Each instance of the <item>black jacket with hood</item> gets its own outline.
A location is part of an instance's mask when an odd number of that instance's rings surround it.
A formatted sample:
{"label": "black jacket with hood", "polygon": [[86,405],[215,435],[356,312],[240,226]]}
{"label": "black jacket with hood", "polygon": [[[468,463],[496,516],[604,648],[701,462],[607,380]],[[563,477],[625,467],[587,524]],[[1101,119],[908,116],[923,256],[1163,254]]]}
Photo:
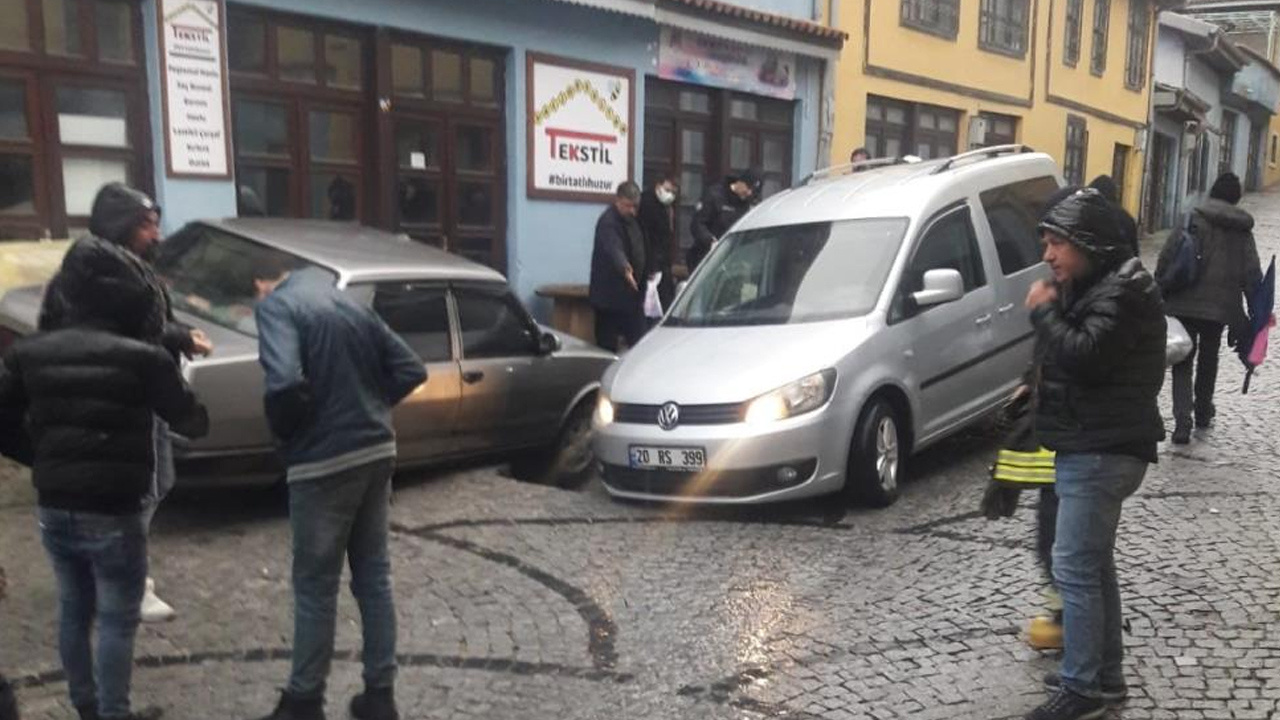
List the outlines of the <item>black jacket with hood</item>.
{"label": "black jacket with hood", "polygon": [[[89,228],[91,236],[77,241],[77,245],[97,238],[126,249],[131,233],[143,220],[148,211],[159,212],[159,207],[145,194],[120,183],[112,183],[103,187],[96,196],[92,207]],[[192,352],[191,327],[179,322],[174,318],[167,290],[157,277],[147,261],[141,263],[142,280],[153,288],[153,304],[141,312],[157,316],[161,321],[155,336],[143,338],[161,344],[177,359],[182,354]],[[70,312],[68,297],[79,289],[67,287],[76,280],[67,276],[64,266],[50,281],[46,289],[38,320],[38,329],[42,331],[55,330],[65,326]],[[88,297],[87,302],[96,302],[96,298]]]}
{"label": "black jacket with hood", "polygon": [[3,453],[32,466],[32,477],[42,507],[116,515],[139,512],[152,486],[156,463],[154,438],[156,414],[181,434],[197,438],[208,431],[208,414],[184,381],[173,356],[153,341],[161,330],[160,317],[150,311],[156,303],[146,264],[121,246],[91,237],[74,244],[62,265],[66,303],[60,329],[35,334],[17,341],[5,356],[0,373],[0,432]]}
{"label": "black jacket with hood", "polygon": [[[751,208],[759,195],[759,183],[751,172],[727,176],[722,183],[711,186],[704,193],[691,221],[692,245],[687,252],[686,263],[688,270],[691,274],[710,251],[714,243],[725,235]],[[732,191],[731,186],[738,181],[745,182],[752,187],[753,195],[745,201]]]}
{"label": "black jacket with hood", "polygon": [[[1177,317],[1209,321],[1229,325],[1244,321],[1243,300],[1261,279],[1260,261],[1252,231],[1255,221],[1247,212],[1224,200],[1211,199],[1191,212],[1190,225],[1201,245],[1199,275],[1194,285],[1170,295],[1164,300],[1167,313]],[[1171,261],[1178,244],[1179,228],[1172,233],[1158,258],[1157,277]]]}
{"label": "black jacket with hood", "polygon": [[1036,307],[1030,315],[1037,334],[1037,355],[1040,359],[1035,425],[1036,438],[1046,447],[1060,453],[1111,452],[1131,454],[1154,462],[1156,442],[1164,438],[1164,426],[1156,401],[1165,375],[1165,318],[1160,293],[1153,277],[1130,252],[1128,240],[1118,231],[1110,204],[1094,190],[1083,190],[1048,209],[1039,227],[1068,238],[1090,258],[1091,274],[1060,290],[1060,299]]}

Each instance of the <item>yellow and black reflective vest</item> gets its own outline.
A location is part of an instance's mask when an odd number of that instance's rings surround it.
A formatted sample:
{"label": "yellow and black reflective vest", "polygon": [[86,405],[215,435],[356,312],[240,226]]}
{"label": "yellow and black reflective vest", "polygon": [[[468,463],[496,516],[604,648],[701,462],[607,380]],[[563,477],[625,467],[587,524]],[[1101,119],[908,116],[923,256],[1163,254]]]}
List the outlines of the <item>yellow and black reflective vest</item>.
{"label": "yellow and black reflective vest", "polygon": [[992,468],[992,479],[1003,485],[1020,488],[1051,485],[1055,482],[1055,452],[1040,447],[1033,451],[1024,451],[1005,448],[999,449],[995,463]]}

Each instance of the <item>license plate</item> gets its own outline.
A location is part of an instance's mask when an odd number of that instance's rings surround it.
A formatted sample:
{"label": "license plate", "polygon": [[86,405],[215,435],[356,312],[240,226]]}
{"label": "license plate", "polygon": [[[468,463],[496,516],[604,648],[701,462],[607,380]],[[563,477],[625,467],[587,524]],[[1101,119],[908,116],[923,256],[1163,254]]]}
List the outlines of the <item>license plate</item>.
{"label": "license plate", "polygon": [[706,456],[704,448],[675,447],[632,446],[629,450],[631,467],[637,469],[655,469],[685,471],[700,471],[704,469],[706,464]]}

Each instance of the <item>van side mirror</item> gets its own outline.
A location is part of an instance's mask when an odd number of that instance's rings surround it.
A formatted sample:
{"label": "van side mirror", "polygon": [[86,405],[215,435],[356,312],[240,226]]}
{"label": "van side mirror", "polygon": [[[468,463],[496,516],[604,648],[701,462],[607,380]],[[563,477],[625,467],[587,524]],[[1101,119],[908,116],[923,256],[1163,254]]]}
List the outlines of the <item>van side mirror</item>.
{"label": "van side mirror", "polygon": [[923,289],[911,294],[911,298],[916,307],[923,308],[953,302],[963,297],[964,293],[963,278],[958,270],[948,268],[925,271],[923,278]]}
{"label": "van side mirror", "polygon": [[549,332],[544,332],[539,336],[538,347],[539,354],[544,355],[549,355],[562,349],[562,342],[557,336]]}

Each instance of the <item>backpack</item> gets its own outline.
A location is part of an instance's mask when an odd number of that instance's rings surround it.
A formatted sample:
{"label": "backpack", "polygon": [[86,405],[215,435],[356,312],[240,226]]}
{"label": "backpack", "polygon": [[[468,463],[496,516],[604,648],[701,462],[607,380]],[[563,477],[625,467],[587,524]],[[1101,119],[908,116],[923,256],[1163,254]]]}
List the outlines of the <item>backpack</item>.
{"label": "backpack", "polygon": [[1168,296],[1193,287],[1199,279],[1200,263],[1202,256],[1202,245],[1192,220],[1192,213],[1188,212],[1184,217],[1182,226],[1168,241],[1172,247],[1165,247],[1169,254],[1169,260],[1156,279],[1163,293]]}

